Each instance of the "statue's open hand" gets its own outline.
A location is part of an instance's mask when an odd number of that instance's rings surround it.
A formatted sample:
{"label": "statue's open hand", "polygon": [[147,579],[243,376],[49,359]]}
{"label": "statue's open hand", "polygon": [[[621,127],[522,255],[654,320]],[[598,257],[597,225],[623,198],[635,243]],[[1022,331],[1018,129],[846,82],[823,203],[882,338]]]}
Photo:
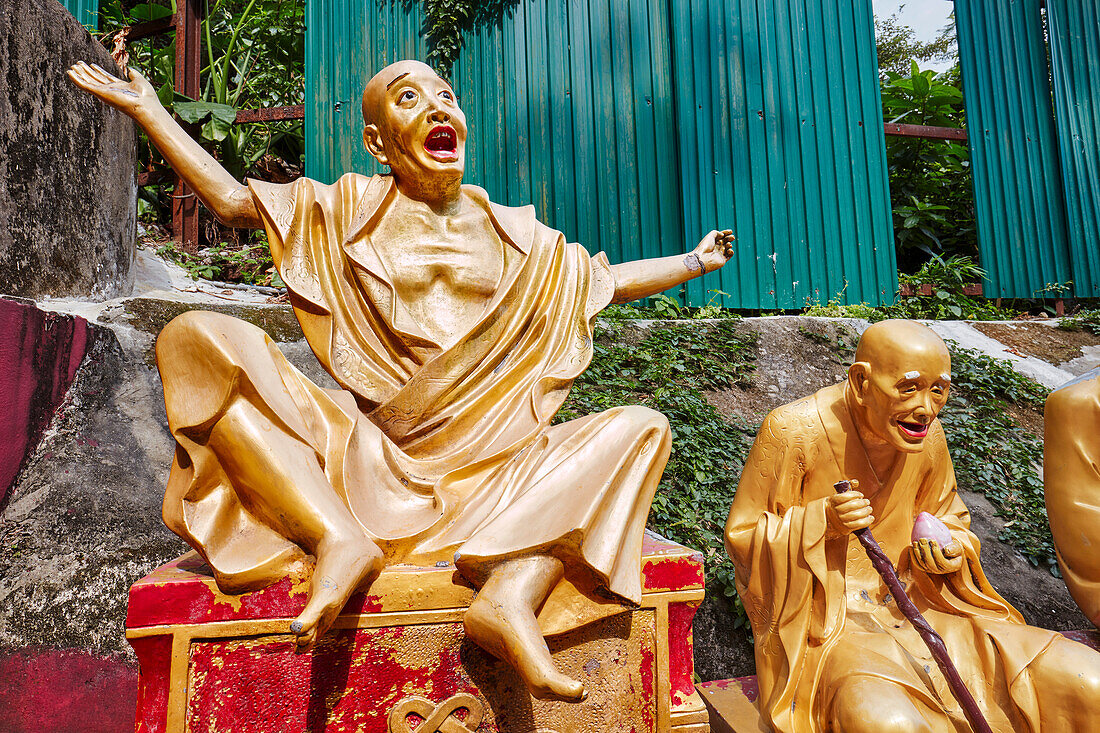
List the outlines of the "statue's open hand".
{"label": "statue's open hand", "polygon": [[692,253],[698,260],[700,266],[706,272],[711,272],[722,267],[733,256],[733,243],[736,238],[731,230],[713,230],[704,236]]}
{"label": "statue's open hand", "polygon": [[930,574],[947,574],[955,572],[961,569],[964,561],[962,550],[959,544],[953,541],[945,547],[941,547],[935,540],[921,539],[911,544],[911,551],[915,564],[921,569]]}
{"label": "statue's open hand", "polygon": [[852,488],[842,493],[830,495],[826,499],[826,520],[831,533],[835,536],[845,535],[870,526],[874,520],[870,503],[858,489],[858,481],[851,480]]}
{"label": "statue's open hand", "polygon": [[79,62],[71,67],[67,73],[69,77],[77,86],[94,95],[112,107],[132,117],[141,111],[155,105],[160,106],[154,87],[139,73],[134,69],[129,70],[130,81],[125,81],[112,75],[97,65]]}

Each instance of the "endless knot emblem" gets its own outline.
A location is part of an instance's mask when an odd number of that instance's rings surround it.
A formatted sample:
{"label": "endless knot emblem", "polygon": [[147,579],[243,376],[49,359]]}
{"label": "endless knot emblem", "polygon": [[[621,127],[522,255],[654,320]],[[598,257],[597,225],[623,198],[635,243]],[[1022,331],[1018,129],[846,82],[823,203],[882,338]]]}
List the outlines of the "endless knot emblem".
{"label": "endless knot emblem", "polygon": [[[472,695],[465,693],[459,693],[437,705],[430,700],[419,696],[411,696],[403,699],[392,709],[388,717],[388,733],[411,733],[414,729],[409,719],[412,715],[420,718],[424,721],[415,727],[416,733],[475,733],[484,716],[484,708],[481,702]],[[466,714],[464,720],[455,715],[459,710],[465,710]]]}

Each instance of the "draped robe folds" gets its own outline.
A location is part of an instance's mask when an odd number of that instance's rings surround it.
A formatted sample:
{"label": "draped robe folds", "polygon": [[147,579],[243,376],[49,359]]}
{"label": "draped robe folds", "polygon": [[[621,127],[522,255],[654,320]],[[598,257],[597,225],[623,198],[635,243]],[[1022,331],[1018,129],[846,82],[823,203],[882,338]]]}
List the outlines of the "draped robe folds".
{"label": "draped robe folds", "polygon": [[[1020,614],[997,594],[986,579],[979,560],[979,541],[969,529],[969,513],[959,496],[941,425],[934,421],[921,453],[900,454],[889,476],[876,478],[851,418],[841,383],[771,412],[763,424],[746,463],[727,525],[726,546],[736,566],[737,588],[753,627],[761,712],[775,730],[790,733],[824,732],[833,712],[833,696],[842,683],[859,674],[899,684],[927,719],[941,721],[935,730],[970,730],[940,671],[911,624],[903,618],[854,535],[833,536],[827,529],[825,503],[836,481],[855,477],[874,510],[873,534],[897,569],[915,605],[943,638],[950,656],[996,731],[1041,731],[1038,697],[1042,682],[1032,663],[1058,640],[1068,644],[1057,633],[1025,625]],[[920,511],[928,511],[946,524],[965,555],[962,570],[944,575],[927,574],[913,564],[908,550],[913,522]]]}
{"label": "draped robe folds", "polygon": [[1046,402],[1045,416],[1044,463],[1045,500],[1052,533],[1062,575],[1076,603],[1094,625],[1100,628],[1100,371],[1093,370],[1053,392]]}
{"label": "draped robe folds", "polygon": [[370,235],[398,193],[391,177],[348,174],[331,186],[304,179],[286,185],[248,182],[265,224],[273,257],[312,350],[343,390],[320,389],[289,364],[261,331],[234,319],[210,314],[177,327],[170,323],[158,341],[158,362],[164,381],[169,423],[178,445],[164,506],[165,522],[204,555],[222,588],[238,592],[266,582],[299,549],[258,516],[235,489],[233,477],[205,444],[211,428],[234,400],[247,400],[283,432],[312,447],[329,483],[391,563],[431,564],[453,560],[466,577],[483,579],[492,562],[539,552],[561,558],[567,577],[552,593],[538,619],[547,633],[571,627],[588,613],[578,607],[605,609],[640,600],[640,546],[650,503],[669,453],[670,432],[663,416],[641,407],[618,408],[551,427],[550,421],[592,356],[592,320],[613,298],[614,281],[605,255],[593,256],[535,220],[532,206],[516,209],[491,204],[482,189],[464,185],[462,194],[487,213],[505,253],[503,275],[483,315],[455,345],[442,349],[405,310]]}

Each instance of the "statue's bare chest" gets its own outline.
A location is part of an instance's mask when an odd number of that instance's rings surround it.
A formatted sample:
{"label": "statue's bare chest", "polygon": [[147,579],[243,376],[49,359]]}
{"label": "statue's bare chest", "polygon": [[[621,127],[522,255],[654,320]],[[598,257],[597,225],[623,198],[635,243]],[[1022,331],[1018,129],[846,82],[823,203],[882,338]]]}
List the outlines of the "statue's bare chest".
{"label": "statue's bare chest", "polygon": [[443,347],[453,344],[472,327],[485,310],[501,281],[504,265],[503,242],[484,210],[473,209],[452,217],[441,217],[421,211],[399,209],[386,214],[372,235],[375,248],[393,284],[396,297],[427,334]]}
{"label": "statue's bare chest", "polygon": [[446,297],[467,298],[489,298],[499,284],[503,263],[502,242],[487,216],[462,218],[442,225],[417,217],[395,217],[382,223],[374,235],[377,249],[397,291],[405,298],[415,299],[433,291]]}

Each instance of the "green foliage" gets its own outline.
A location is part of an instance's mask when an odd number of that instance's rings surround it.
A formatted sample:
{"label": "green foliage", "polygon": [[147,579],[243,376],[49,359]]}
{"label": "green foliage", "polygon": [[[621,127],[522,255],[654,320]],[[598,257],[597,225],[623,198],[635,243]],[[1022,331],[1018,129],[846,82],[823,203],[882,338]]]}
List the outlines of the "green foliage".
{"label": "green foliage", "polygon": [[930,284],[934,286],[933,296],[914,295],[898,297],[894,305],[883,309],[887,317],[895,318],[947,320],[1007,320],[1016,316],[1015,312],[997,308],[994,303],[984,298],[966,295],[963,286],[972,283],[981,283],[986,277],[985,271],[978,267],[968,255],[953,255],[945,259],[936,256],[922,265],[913,275],[899,275],[899,283],[915,287],[921,284]]}
{"label": "green foliage", "polygon": [[[968,147],[954,142],[890,136],[887,140],[887,154],[898,259],[903,269],[907,269],[932,256],[953,254],[976,255],[977,249]],[[965,127],[965,117],[957,67],[947,72],[921,71],[914,60],[907,76],[890,70],[886,74],[881,86],[883,114],[885,122],[952,127]]]}
{"label": "green foliage", "polygon": [[1100,335],[1100,309],[1082,309],[1071,315],[1061,319],[1057,328],[1068,331],[1079,331],[1084,330],[1095,335]]}
{"label": "green foliage", "polygon": [[995,506],[998,515],[1007,519],[999,538],[1022,552],[1033,565],[1045,567],[1058,576],[1058,570],[1045,507],[1041,471],[1043,449],[1041,437],[1023,429],[1011,415],[1008,404],[1041,410],[1049,390],[1015,372],[1007,361],[995,359],[951,344],[953,383],[951,397],[940,418],[945,430],[960,487],[982,494]]}
{"label": "green foliage", "polygon": [[837,293],[823,306],[818,302],[811,302],[808,297],[806,306],[802,314],[813,317],[864,319],[873,322],[884,319],[888,317],[882,309],[876,308],[865,303],[853,304],[843,304],[844,294],[848,286],[847,280],[844,287]]}
{"label": "green foliage", "polygon": [[[500,26],[504,18],[511,15],[521,0],[420,0],[423,19],[421,33],[429,44],[428,62],[444,77],[448,76],[463,47],[465,35],[485,26]],[[397,2],[408,11],[416,0],[379,0],[383,2]]]}
{"label": "green foliage", "polygon": [[[158,91],[159,101],[186,123],[197,126],[197,139],[238,180],[246,176],[269,178],[258,166],[266,158],[281,161],[272,167],[281,172],[297,173],[304,159],[304,138],[302,121],[242,124],[233,124],[238,110],[299,104],[304,101],[304,0],[213,0],[200,27],[205,61],[200,74],[201,94],[198,100],[173,92],[175,69],[175,43],[173,34],[136,41],[128,46],[131,66],[141,71]],[[172,15],[174,8],[168,1],[133,3],[126,0],[109,0],[102,4],[101,27],[105,36],[131,25]],[[169,216],[168,192],[161,187],[148,186],[141,194],[147,211],[154,209],[162,222]],[[166,170],[167,164],[143,135],[138,156],[148,171]]]}
{"label": "green foliage", "polygon": [[165,244],[156,249],[158,255],[176,262],[195,278],[280,287],[284,286],[275,269],[268,246],[258,231],[255,238],[261,241],[240,245],[222,242],[201,248],[194,254],[182,251],[173,243]]}
{"label": "green foliage", "polygon": [[953,13],[950,22],[934,40],[925,42],[917,38],[913,27],[902,24],[896,12],[885,18],[875,17],[876,48],[880,70],[884,77],[887,72],[900,74],[905,72],[912,62],[926,62],[954,59],[957,55],[956,30]]}
{"label": "green foliage", "polygon": [[[672,454],[651,509],[649,524],[657,533],[705,553],[708,588],[736,600],[732,564],[724,551],[723,530],[736,484],[757,427],[739,420],[729,423],[707,399],[704,392],[747,385],[754,368],[755,334],[738,334],[736,321],[728,320],[704,323],[657,324],[644,331],[644,337],[636,344],[623,343],[621,322],[602,320],[599,325],[592,364],[575,383],[570,397],[555,420],[568,420],[621,405],[642,404],[662,412],[669,420],[674,435]],[[746,623],[742,613],[739,624]]]}

